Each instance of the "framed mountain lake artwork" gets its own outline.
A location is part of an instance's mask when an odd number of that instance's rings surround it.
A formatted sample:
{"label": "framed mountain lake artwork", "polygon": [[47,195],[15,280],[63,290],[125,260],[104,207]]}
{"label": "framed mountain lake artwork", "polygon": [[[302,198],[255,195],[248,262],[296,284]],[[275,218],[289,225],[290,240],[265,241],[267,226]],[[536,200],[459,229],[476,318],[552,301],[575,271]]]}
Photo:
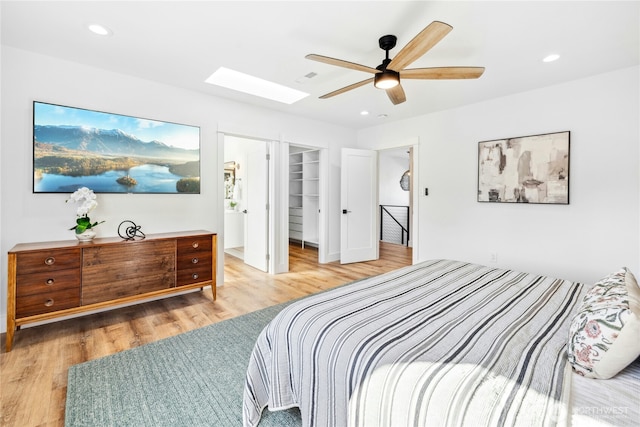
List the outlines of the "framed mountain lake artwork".
{"label": "framed mountain lake artwork", "polygon": [[569,204],[569,155],[570,131],[478,142],[478,195],[476,199],[480,202],[549,204]]}
{"label": "framed mountain lake artwork", "polygon": [[34,101],[33,106],[33,193],[71,193],[83,186],[90,188],[97,193],[155,193],[200,194],[200,131],[199,127]]}

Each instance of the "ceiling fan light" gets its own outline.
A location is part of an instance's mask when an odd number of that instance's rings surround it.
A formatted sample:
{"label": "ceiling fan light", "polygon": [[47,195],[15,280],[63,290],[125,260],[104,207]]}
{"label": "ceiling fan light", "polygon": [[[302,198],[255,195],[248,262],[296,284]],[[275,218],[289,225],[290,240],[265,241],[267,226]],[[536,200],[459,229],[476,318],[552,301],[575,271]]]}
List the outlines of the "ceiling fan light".
{"label": "ceiling fan light", "polygon": [[390,89],[398,85],[400,81],[399,80],[399,73],[392,70],[385,70],[385,71],[375,74],[374,79],[374,87],[381,89]]}

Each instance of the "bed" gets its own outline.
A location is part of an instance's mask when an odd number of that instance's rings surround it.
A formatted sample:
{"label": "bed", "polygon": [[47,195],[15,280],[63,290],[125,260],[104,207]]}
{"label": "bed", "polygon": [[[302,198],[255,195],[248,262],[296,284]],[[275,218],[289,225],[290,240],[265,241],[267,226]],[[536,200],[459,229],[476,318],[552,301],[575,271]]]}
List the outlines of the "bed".
{"label": "bed", "polygon": [[[274,411],[298,407],[304,427],[438,426],[453,425],[493,426],[512,425],[547,426],[571,424],[571,400],[572,369],[567,362],[567,339],[571,322],[588,290],[586,285],[548,277],[450,260],[431,260],[305,298],[288,306],[267,325],[258,338],[248,365],[243,406],[243,418],[245,427],[257,427],[264,407]],[[629,401],[620,405],[637,405],[632,392],[627,394]],[[578,405],[584,405],[589,396],[577,396]],[[628,384],[637,385],[637,378],[633,377]]]}

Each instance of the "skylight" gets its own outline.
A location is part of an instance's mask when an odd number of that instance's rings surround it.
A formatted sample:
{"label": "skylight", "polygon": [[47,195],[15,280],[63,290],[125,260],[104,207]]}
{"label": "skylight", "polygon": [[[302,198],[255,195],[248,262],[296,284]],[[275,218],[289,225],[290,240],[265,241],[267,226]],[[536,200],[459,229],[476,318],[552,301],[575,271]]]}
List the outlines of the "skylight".
{"label": "skylight", "polygon": [[288,104],[292,104],[308,96],[310,94],[246,74],[223,67],[221,67],[211,75],[205,82],[245,93]]}

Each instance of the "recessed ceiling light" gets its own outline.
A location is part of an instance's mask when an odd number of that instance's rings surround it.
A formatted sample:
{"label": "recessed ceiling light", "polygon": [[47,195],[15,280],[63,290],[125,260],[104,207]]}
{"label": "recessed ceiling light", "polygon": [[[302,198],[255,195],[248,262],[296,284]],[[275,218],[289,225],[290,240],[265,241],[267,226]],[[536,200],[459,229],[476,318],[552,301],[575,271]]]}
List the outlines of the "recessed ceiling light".
{"label": "recessed ceiling light", "polygon": [[275,83],[223,67],[221,67],[205,80],[205,82],[249,94],[288,104],[292,104],[308,96],[310,94]]}
{"label": "recessed ceiling light", "polygon": [[90,24],[89,26],[88,24],[88,29],[95,34],[103,36],[107,36],[113,34],[111,30],[106,27],[99,24]]}
{"label": "recessed ceiling light", "polygon": [[361,111],[360,114],[364,116],[369,115],[369,112],[365,110]]}
{"label": "recessed ceiling light", "polygon": [[555,61],[560,58],[560,55],[556,54],[552,54],[547,56],[543,59],[543,62],[551,62]]}

